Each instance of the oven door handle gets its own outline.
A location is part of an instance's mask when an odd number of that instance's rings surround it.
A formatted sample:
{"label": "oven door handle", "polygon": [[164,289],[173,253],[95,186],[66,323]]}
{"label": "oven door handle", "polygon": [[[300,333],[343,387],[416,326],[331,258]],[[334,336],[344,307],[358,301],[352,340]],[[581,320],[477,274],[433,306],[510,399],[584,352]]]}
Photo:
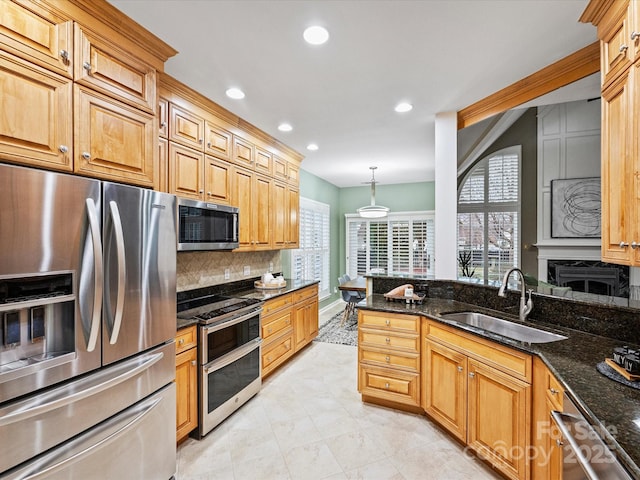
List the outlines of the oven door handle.
{"label": "oven door handle", "polygon": [[565,422],[575,424],[582,422],[590,428],[585,420],[576,416],[553,410],[551,412],[551,416],[558,427],[564,439],[568,441],[570,447],[583,470],[589,480],[598,480],[600,479],[599,475],[595,472],[588,459],[585,455],[577,440],[567,426]]}
{"label": "oven door handle", "polygon": [[214,332],[234,325],[240,323],[253,317],[260,314],[261,308],[257,309],[254,309],[240,316],[221,323],[209,326],[203,326],[206,331],[206,335]]}
{"label": "oven door handle", "polygon": [[262,342],[262,338],[257,338],[221,357],[210,362],[202,367],[205,373],[208,374],[226,366],[238,360],[260,346]]}

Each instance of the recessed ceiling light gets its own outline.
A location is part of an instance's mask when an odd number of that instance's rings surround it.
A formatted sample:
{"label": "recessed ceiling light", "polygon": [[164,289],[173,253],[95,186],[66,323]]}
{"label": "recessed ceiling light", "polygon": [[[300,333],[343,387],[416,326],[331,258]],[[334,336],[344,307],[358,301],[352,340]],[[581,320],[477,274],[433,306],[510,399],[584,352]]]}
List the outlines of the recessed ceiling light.
{"label": "recessed ceiling light", "polygon": [[413,107],[410,103],[404,102],[397,104],[394,110],[399,113],[403,113],[411,111]]}
{"label": "recessed ceiling light", "polygon": [[234,99],[243,99],[245,96],[244,92],[238,88],[234,87],[227,90],[226,91],[226,95],[231,98]]}
{"label": "recessed ceiling light", "polygon": [[329,37],[329,33],[324,27],[318,26],[311,26],[304,30],[303,34],[304,40],[313,45],[319,45],[323,44],[327,41]]}
{"label": "recessed ceiling light", "polygon": [[278,130],[284,132],[289,132],[293,130],[293,128],[290,124],[286,123],[283,123],[278,126]]}
{"label": "recessed ceiling light", "polygon": [[314,143],[310,143],[312,144],[307,145],[307,149],[311,151],[317,151],[319,148],[317,144]]}

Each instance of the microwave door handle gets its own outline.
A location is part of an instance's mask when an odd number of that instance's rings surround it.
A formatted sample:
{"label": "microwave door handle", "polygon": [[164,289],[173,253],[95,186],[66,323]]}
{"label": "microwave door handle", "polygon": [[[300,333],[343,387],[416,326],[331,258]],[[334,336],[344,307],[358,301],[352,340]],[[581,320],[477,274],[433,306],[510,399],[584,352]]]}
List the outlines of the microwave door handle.
{"label": "microwave door handle", "polygon": [[103,269],[102,248],[100,236],[100,228],[97,211],[93,198],[87,198],[86,201],[88,221],[92,242],[94,262],[94,299],[91,318],[89,338],[88,340],[87,351],[91,352],[95,349],[99,332],[103,292]]}
{"label": "microwave door handle", "polygon": [[233,241],[236,242],[238,241],[238,214],[234,214],[233,217]]}
{"label": "microwave door handle", "polygon": [[109,206],[116,241],[116,245],[118,272],[117,293],[116,300],[116,306],[112,330],[109,340],[110,344],[115,344],[118,337],[122,322],[125,293],[126,277],[126,263],[124,243],[124,238],[121,219],[116,201],[110,201]]}

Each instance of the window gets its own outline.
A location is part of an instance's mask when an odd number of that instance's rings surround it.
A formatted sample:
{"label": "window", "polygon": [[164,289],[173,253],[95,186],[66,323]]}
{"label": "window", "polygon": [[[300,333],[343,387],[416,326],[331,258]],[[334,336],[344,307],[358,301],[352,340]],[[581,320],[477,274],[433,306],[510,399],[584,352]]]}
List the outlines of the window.
{"label": "window", "polygon": [[330,295],[329,269],[330,227],[329,219],[330,215],[330,206],[326,204],[300,197],[300,227],[299,248],[291,252],[292,278],[296,280],[319,280],[319,295],[320,299]]}
{"label": "window", "polygon": [[351,277],[372,273],[418,275],[434,275],[434,216],[432,212],[412,212],[410,213],[391,213],[386,219],[364,219],[354,215],[347,215],[347,272]]}
{"label": "window", "polygon": [[520,147],[512,147],[493,154],[479,161],[467,175],[459,191],[458,200],[458,276],[476,278],[486,284],[500,281],[507,270],[519,264],[519,211],[520,189]]}

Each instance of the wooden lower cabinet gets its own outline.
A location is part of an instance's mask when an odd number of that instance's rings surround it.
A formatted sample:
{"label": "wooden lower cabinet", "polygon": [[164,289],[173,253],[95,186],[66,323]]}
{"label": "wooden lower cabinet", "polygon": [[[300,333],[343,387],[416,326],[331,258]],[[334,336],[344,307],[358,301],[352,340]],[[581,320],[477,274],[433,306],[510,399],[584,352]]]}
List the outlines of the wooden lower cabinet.
{"label": "wooden lower cabinet", "polygon": [[359,310],[358,349],[358,389],[365,400],[377,403],[405,406],[412,410],[420,407],[420,319],[416,316],[394,314],[382,312]]}
{"label": "wooden lower cabinet", "polygon": [[563,411],[563,396],[564,390],[560,383],[539,358],[534,358],[533,369],[533,392],[532,425],[531,440],[533,457],[531,461],[532,476],[533,480],[562,480],[562,465],[563,459],[562,444],[562,435],[552,419],[551,414],[552,410]]}
{"label": "wooden lower cabinet", "polygon": [[531,356],[463,332],[457,332],[454,328],[425,319],[422,326],[424,339],[422,362],[423,373],[422,386],[423,407],[427,414],[506,476],[512,479],[529,479],[529,460],[531,405]]}
{"label": "wooden lower cabinet", "polygon": [[186,438],[190,432],[198,427],[197,398],[197,342],[196,325],[179,330],[176,337],[176,424],[177,432],[176,437],[178,443]]}
{"label": "wooden lower cabinet", "polygon": [[315,284],[269,300],[265,302],[261,319],[262,355],[262,378],[266,377],[300,350],[307,345],[318,335],[318,285]]}

